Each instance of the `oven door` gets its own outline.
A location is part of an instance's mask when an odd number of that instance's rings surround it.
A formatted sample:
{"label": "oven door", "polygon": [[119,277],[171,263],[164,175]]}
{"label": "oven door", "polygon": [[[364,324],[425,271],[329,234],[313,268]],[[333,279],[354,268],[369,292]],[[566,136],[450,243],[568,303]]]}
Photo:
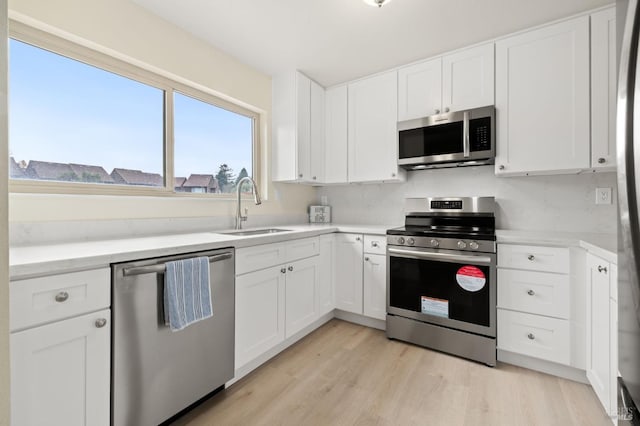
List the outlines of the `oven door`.
{"label": "oven door", "polygon": [[387,251],[388,260],[387,273],[387,313],[491,337],[496,337],[496,254],[473,253],[449,250],[398,247],[388,246]]}

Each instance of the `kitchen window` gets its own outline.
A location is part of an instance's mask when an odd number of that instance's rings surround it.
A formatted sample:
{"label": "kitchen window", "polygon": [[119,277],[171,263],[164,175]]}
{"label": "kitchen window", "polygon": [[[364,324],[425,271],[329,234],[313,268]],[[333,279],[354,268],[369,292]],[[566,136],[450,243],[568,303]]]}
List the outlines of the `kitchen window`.
{"label": "kitchen window", "polygon": [[224,194],[236,191],[235,183],[244,176],[257,176],[258,154],[257,126],[258,114],[213,95],[60,38],[12,21],[9,49],[9,163],[11,191],[16,192],[146,195]]}

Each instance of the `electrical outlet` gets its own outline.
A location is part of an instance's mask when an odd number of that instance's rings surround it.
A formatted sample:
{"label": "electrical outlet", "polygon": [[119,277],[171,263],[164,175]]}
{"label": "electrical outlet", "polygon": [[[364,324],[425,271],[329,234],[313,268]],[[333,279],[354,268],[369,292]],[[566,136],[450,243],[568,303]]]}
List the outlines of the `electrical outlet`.
{"label": "electrical outlet", "polygon": [[610,188],[596,188],[596,204],[603,205],[613,204],[612,203],[612,189]]}

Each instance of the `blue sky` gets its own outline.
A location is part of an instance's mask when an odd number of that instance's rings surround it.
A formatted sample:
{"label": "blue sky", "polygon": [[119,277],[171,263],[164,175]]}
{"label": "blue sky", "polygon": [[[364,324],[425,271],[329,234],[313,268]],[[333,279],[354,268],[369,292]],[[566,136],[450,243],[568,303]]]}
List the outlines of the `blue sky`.
{"label": "blue sky", "polygon": [[[161,90],[37,48],[11,39],[9,73],[10,153],[17,160],[33,160],[100,165],[109,173],[116,167],[135,169],[162,174],[163,158],[163,94]],[[251,119],[177,93],[174,98],[175,176],[188,176],[192,173],[216,174],[221,163],[226,163],[237,173],[245,166],[251,175]]]}

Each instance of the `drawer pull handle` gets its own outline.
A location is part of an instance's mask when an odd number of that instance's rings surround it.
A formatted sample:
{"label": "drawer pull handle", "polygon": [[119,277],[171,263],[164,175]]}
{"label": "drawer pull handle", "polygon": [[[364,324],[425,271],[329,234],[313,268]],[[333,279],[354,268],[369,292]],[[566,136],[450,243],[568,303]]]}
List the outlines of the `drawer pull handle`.
{"label": "drawer pull handle", "polygon": [[369,261],[371,259],[369,257],[365,257],[364,259],[365,261]]}
{"label": "drawer pull handle", "polygon": [[527,292],[528,295],[533,296],[535,295],[535,291],[534,291],[531,289],[530,288]]}
{"label": "drawer pull handle", "polygon": [[356,237],[356,241],[361,241],[361,238],[360,237]]}
{"label": "drawer pull handle", "polygon": [[56,294],[55,299],[55,301],[61,303],[66,301],[67,299],[68,301],[69,296],[68,292],[63,291]]}
{"label": "drawer pull handle", "polygon": [[101,328],[105,326],[107,322],[107,320],[103,318],[100,318],[95,321],[95,325],[97,328]]}
{"label": "drawer pull handle", "polygon": [[528,255],[527,259],[530,261],[533,261],[535,258],[535,256],[533,255]]}
{"label": "drawer pull handle", "polygon": [[535,335],[531,333],[530,333],[527,335],[528,339],[533,340],[535,340]]}
{"label": "drawer pull handle", "polygon": [[600,265],[598,267],[598,272],[603,273],[601,272],[607,273],[607,267],[604,267]]}
{"label": "drawer pull handle", "polygon": [[378,242],[375,241],[371,243],[372,247],[378,247]]}

